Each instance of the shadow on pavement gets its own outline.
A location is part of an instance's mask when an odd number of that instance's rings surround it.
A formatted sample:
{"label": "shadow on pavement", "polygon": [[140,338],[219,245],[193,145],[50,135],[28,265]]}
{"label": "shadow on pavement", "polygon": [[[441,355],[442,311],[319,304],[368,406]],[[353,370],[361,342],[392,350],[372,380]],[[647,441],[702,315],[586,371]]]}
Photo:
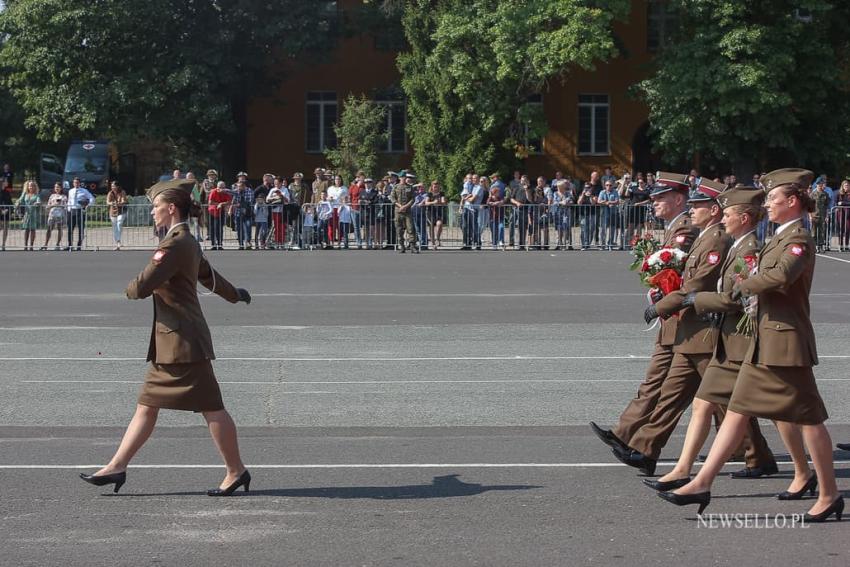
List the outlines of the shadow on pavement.
{"label": "shadow on pavement", "polygon": [[[485,485],[473,483],[466,483],[458,479],[458,474],[434,477],[432,483],[427,485],[377,486],[291,488],[253,490],[249,492],[236,491],[238,496],[266,496],[304,498],[359,499],[389,500],[400,499],[418,499],[441,498],[478,495],[490,491],[507,491],[536,489],[542,487],[531,485]],[[132,494],[118,494],[114,497],[175,496],[187,496],[206,495],[206,492],[183,492]]]}

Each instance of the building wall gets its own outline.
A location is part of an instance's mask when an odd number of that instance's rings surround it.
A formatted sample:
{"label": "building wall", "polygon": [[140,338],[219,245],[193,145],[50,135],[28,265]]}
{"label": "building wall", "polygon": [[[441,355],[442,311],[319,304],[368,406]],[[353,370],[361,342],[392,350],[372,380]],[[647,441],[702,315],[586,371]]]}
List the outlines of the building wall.
{"label": "building wall", "polygon": [[[529,156],[525,163],[528,172],[550,175],[559,169],[569,176],[585,179],[592,170],[610,165],[620,172],[632,169],[634,135],[646,124],[648,113],[646,106],[629,95],[628,88],[646,75],[652,54],[647,51],[647,0],[634,0],[629,22],[615,24],[615,31],[624,49],[624,55],[606,63],[598,64],[594,70],[572,69],[564,79],[554,79],[543,99],[549,130],[544,140],[542,154]],[[253,100],[248,109],[248,141],[247,154],[249,173],[253,179],[268,171],[290,175],[297,170],[309,175],[314,168],[326,164],[322,153],[306,153],[306,99],[308,91],[333,91],[337,93],[338,111],[347,93],[364,93],[398,84],[399,76],[395,63],[396,52],[376,50],[371,36],[360,36],[341,40],[337,48],[323,62],[307,61],[292,63],[285,68],[286,78],[274,97]],[[578,98],[580,94],[608,94],[610,103],[610,155],[587,156],[578,154]],[[408,143],[408,152],[385,155],[382,161],[400,166],[409,165],[411,157]]]}

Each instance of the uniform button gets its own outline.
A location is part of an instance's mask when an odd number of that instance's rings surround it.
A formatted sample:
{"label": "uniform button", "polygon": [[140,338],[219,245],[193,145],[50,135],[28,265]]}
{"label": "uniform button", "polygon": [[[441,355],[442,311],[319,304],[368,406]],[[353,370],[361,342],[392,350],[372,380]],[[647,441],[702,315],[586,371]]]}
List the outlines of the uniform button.
{"label": "uniform button", "polygon": [[777,330],[781,329],[781,325],[777,324],[776,327]]}

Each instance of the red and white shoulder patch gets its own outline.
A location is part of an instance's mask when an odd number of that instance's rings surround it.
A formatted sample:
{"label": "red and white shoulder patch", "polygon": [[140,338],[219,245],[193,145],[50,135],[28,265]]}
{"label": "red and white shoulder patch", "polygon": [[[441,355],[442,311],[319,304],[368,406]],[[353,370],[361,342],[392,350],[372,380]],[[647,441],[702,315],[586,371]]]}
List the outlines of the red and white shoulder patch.
{"label": "red and white shoulder patch", "polygon": [[685,235],[678,235],[675,240],[679,244],[685,243],[686,239]]}
{"label": "red and white shoulder patch", "polygon": [[152,258],[152,262],[159,264],[162,260],[166,254],[166,251],[162,249],[157,249]]}
{"label": "red and white shoulder patch", "polygon": [[720,253],[716,251],[713,251],[708,254],[707,258],[707,262],[711,265],[715,265],[719,262],[720,258]]}
{"label": "red and white shoulder patch", "polygon": [[795,244],[789,248],[789,252],[793,255],[798,256],[798,257],[803,255],[805,249],[803,245]]}

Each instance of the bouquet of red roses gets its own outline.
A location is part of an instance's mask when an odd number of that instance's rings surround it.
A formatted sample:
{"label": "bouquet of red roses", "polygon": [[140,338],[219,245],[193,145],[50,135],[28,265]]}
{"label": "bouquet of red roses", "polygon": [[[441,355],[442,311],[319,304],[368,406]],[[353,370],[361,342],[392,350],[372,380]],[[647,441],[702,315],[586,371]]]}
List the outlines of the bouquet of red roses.
{"label": "bouquet of red roses", "polygon": [[[740,300],[744,308],[744,312],[740,318],[736,326],[736,333],[741,335],[752,336],[754,332],[758,306],[758,296],[751,296],[749,297],[742,297]],[[733,267],[735,282],[741,282],[747,279],[748,277],[757,273],[757,263],[758,259],[757,255],[750,255],[737,258]]]}
{"label": "bouquet of red roses", "polygon": [[665,296],[681,288],[682,282],[682,274],[687,257],[687,253],[677,248],[663,248],[653,253],[646,258],[640,268],[639,273],[642,284],[649,288],[659,290]]}
{"label": "bouquet of red roses", "polygon": [[636,234],[632,239],[630,243],[631,248],[631,252],[635,259],[632,263],[629,268],[632,271],[638,270],[644,263],[648,257],[661,248],[660,243],[655,239],[651,233],[648,232],[641,236]]}

